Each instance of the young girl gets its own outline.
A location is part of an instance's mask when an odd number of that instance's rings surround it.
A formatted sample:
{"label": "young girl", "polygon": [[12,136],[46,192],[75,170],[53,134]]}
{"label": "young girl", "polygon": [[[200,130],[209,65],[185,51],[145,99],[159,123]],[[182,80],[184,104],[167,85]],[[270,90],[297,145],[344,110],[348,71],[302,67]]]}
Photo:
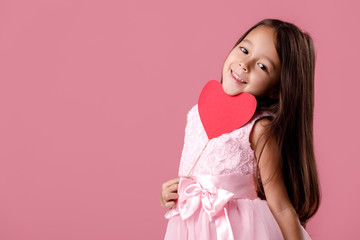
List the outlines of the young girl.
{"label": "young girl", "polygon": [[162,187],[161,202],[163,207],[170,209],[165,215],[169,220],[165,238],[170,240],[181,239],[205,240],[210,239],[277,239],[311,239],[304,228],[306,223],[316,212],[319,206],[320,194],[313,145],[314,54],[314,49],[311,37],[292,24],[275,19],[265,19],[254,26],[239,39],[225,61],[223,68],[221,81],[223,89],[228,95],[236,95],[242,92],[250,93],[256,97],[258,104],[255,114],[249,122],[240,128],[210,140],[193,169],[194,162],[206,143],[207,137],[200,120],[197,105],[190,110],[187,117],[187,125],[185,131],[185,141],[180,163],[179,176],[164,183]]}

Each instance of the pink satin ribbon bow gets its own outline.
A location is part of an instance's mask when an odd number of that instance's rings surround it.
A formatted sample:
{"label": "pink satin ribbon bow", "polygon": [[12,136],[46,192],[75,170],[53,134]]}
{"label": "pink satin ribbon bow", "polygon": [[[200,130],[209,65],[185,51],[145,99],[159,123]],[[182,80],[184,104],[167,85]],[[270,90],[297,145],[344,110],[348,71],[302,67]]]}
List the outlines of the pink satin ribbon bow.
{"label": "pink satin ribbon bow", "polygon": [[194,180],[187,178],[181,178],[179,185],[178,191],[179,197],[176,207],[167,212],[165,216],[168,219],[178,214],[184,220],[192,216],[197,209],[202,206],[203,210],[207,213],[210,222],[214,221],[216,226],[217,235],[217,239],[230,240],[234,239],[230,224],[226,207],[226,205],[235,194],[226,190],[214,187],[210,188],[205,188],[198,182]]}

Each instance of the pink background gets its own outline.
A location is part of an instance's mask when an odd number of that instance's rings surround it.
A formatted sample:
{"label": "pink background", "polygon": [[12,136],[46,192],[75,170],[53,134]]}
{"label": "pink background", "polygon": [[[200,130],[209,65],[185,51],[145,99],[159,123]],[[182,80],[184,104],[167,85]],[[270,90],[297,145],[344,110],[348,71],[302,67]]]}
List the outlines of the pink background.
{"label": "pink background", "polygon": [[244,31],[263,18],[280,18],[294,23],[311,33],[315,42],[317,55],[315,105],[315,147],[323,196],[321,208],[308,225],[308,231],[314,239],[353,239],[360,235],[358,224],[359,206],[359,168],[358,149],[359,124],[358,103],[360,43],[358,1],[286,1],[282,0],[236,1],[186,1],[48,0],[1,0],[0,5],[0,239],[8,240],[83,239],[162,239],[166,228],[165,210],[160,207],[159,196],[161,183],[176,176],[182,148],[186,113],[196,102],[203,85],[210,79],[219,80],[223,62],[232,46]]}

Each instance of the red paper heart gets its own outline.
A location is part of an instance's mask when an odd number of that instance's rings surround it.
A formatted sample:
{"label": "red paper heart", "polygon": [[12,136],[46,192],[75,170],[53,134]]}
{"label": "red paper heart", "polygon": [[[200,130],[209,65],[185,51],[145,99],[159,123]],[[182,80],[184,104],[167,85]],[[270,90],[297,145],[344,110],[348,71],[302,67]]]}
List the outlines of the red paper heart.
{"label": "red paper heart", "polygon": [[198,109],[201,121],[209,139],[211,139],[239,128],[247,123],[251,119],[255,112],[257,104],[256,99],[253,95],[244,92],[234,96],[227,95],[223,90],[221,83],[215,80],[210,80],[204,87],[200,95],[198,102]]}

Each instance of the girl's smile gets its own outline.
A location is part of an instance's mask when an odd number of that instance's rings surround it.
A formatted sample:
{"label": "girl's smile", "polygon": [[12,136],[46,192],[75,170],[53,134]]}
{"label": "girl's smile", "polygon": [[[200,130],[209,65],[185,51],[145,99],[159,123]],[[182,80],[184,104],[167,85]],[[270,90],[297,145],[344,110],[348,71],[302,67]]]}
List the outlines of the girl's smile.
{"label": "girl's smile", "polygon": [[274,86],[278,83],[280,74],[280,61],[275,47],[276,37],[272,28],[265,26],[259,26],[251,31],[230,53],[225,62],[223,68],[222,82],[224,91],[229,95],[236,95],[242,92],[247,92],[257,97],[262,97],[270,94]]}
{"label": "girl's smile", "polygon": [[231,73],[233,77],[233,79],[234,79],[236,83],[245,84],[248,82],[246,80],[245,82],[243,75],[242,78],[240,73],[236,74],[238,73],[236,73],[232,70],[231,69]]}

